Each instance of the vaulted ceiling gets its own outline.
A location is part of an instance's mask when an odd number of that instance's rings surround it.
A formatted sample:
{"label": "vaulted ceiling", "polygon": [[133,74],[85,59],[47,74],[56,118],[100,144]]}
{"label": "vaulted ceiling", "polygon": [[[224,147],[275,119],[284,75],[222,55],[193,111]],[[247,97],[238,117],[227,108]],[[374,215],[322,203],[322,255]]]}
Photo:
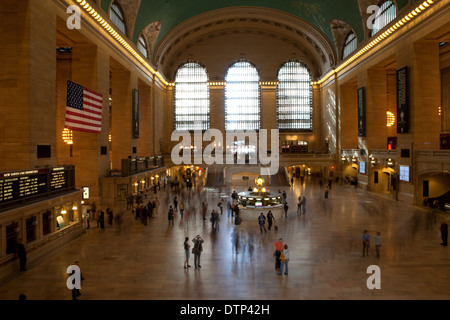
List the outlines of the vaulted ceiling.
{"label": "vaulted ceiling", "polygon": [[[198,48],[208,49],[214,47],[209,53],[228,63],[224,55],[244,58],[244,53],[249,57],[256,57],[255,50],[272,50],[279,47],[279,59],[286,59],[295,57],[308,63],[314,76],[318,77],[342,60],[342,50],[345,39],[349,32],[355,32],[359,44],[368,38],[368,30],[364,22],[371,15],[366,11],[370,5],[380,5],[381,0],[168,0],[97,0],[103,10],[108,13],[113,2],[120,6],[124,15],[127,35],[135,44],[142,34],[148,44],[148,57],[156,67],[170,78],[179,63],[185,60],[199,58],[206,62],[208,55],[200,57]],[[406,8],[412,0],[391,0],[396,4],[398,12]],[[236,43],[235,51],[225,45],[226,42]],[[213,75],[220,78],[224,70],[217,70]]]}
{"label": "vaulted ceiling", "polygon": [[[176,26],[186,20],[199,14],[213,10],[238,6],[251,6],[269,8],[286,12],[305,20],[313,25],[325,35],[331,43],[334,43],[332,32],[330,26],[330,21],[335,20],[340,20],[345,22],[352,27],[360,40],[364,39],[364,28],[361,16],[361,8],[362,4],[367,3],[374,4],[379,0],[276,0],[166,0],[123,0],[121,2],[134,7],[138,10],[134,21],[132,39],[136,41],[141,32],[150,24],[160,20],[161,25],[160,32],[156,44],[168,33]],[[109,6],[113,0],[101,0],[101,6],[105,12],[109,12]],[[408,4],[408,0],[397,0],[396,2],[399,10]]]}

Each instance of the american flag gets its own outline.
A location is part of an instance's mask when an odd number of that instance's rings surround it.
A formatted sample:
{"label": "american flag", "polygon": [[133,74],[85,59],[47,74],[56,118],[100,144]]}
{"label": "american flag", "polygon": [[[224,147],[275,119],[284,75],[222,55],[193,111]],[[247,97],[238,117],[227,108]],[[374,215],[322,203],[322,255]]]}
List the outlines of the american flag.
{"label": "american flag", "polygon": [[81,131],[93,133],[101,133],[102,116],[103,95],[95,92],[69,80],[67,82],[67,91],[66,112],[65,127],[77,131]]}

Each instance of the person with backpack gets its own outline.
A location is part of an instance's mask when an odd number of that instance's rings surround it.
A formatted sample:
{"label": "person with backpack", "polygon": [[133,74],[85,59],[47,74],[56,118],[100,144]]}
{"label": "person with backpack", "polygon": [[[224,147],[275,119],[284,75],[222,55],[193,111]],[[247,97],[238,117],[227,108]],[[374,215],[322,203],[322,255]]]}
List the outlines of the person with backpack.
{"label": "person with backpack", "polygon": [[283,269],[285,269],[284,275],[288,275],[288,264],[289,258],[288,245],[286,244],[284,244],[284,248],[281,252],[280,257],[280,271],[278,274],[278,275],[282,275],[283,273]]}
{"label": "person with backpack", "polygon": [[280,269],[281,263],[280,259],[281,253],[283,250],[284,245],[281,238],[280,237],[278,241],[274,243],[274,248],[275,250],[274,254],[275,258],[275,269],[278,270]]}
{"label": "person with backpack", "polygon": [[262,235],[263,228],[266,234],[267,232],[265,225],[265,222],[266,218],[262,212],[258,218],[259,225],[261,233]]}
{"label": "person with backpack", "polygon": [[273,223],[275,220],[275,219],[271,211],[269,211],[267,215],[268,226],[268,230],[270,231]]}

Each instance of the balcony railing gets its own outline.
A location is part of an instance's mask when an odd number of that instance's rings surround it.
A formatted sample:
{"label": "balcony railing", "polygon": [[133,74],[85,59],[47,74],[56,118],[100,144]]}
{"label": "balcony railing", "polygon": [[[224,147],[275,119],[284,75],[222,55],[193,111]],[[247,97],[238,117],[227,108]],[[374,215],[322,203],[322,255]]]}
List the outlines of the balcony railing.
{"label": "balcony railing", "polygon": [[139,173],[164,167],[164,156],[156,156],[154,157],[144,157],[132,159],[128,158],[129,159],[122,159],[122,177],[127,177]]}

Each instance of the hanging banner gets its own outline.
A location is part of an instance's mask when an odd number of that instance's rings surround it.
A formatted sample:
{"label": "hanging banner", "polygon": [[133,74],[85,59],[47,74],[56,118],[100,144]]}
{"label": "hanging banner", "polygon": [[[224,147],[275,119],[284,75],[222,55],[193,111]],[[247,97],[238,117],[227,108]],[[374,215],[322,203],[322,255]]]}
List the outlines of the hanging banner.
{"label": "hanging banner", "polygon": [[132,112],[133,124],[133,129],[132,127],[133,133],[133,138],[139,138],[139,91],[136,89],[134,89],[133,92],[133,108]]}
{"label": "hanging banner", "polygon": [[409,127],[409,113],[408,92],[408,83],[407,79],[408,73],[407,66],[397,71],[397,129],[397,133],[408,133]]}
{"label": "hanging banner", "polygon": [[360,87],[357,92],[358,104],[358,137],[364,137],[366,132],[365,131],[365,92],[364,87]]}

